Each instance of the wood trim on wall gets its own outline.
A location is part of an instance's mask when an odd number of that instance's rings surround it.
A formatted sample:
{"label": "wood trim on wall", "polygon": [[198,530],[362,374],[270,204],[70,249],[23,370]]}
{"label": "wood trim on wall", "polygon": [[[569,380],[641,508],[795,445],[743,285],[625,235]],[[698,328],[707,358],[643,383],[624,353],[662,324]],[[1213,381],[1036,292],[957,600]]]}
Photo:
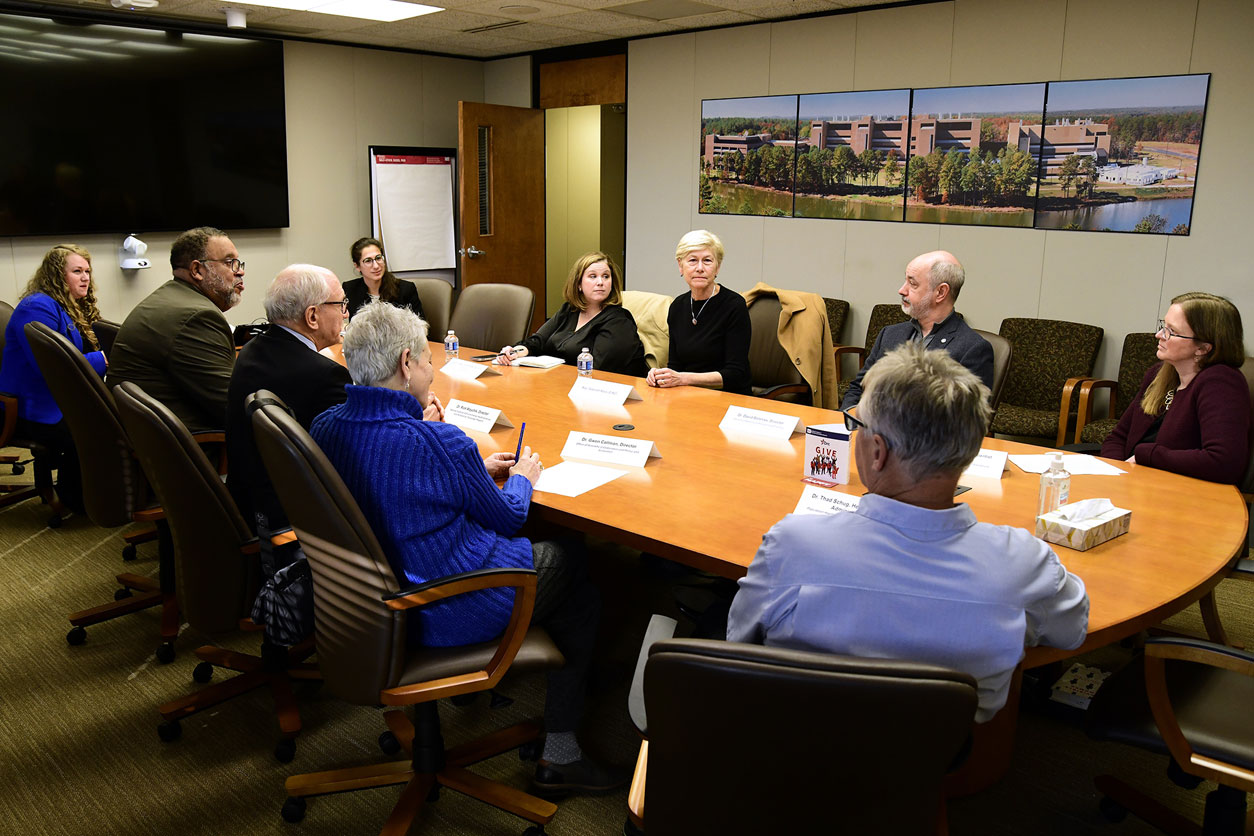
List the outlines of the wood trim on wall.
{"label": "wood trim on wall", "polygon": [[626,102],[626,54],[615,55],[539,64],[539,107],[543,109],[606,104]]}

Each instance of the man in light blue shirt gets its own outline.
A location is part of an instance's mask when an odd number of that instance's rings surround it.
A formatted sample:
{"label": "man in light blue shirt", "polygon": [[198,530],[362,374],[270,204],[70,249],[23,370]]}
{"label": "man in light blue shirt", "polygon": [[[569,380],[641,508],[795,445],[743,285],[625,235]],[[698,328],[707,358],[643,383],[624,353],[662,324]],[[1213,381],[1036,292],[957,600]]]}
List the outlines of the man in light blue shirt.
{"label": "man in light blue shirt", "polygon": [[959,475],[977,454],[991,418],[988,388],[946,352],[925,350],[920,343],[909,343],[885,355],[867,375],[855,427],[855,460],[867,491],[856,512],[827,516],[789,515],[767,532],[731,606],[727,636],[729,640],[869,657],[901,659],[945,665],[972,674],[979,683],[978,723],[988,721],[1005,703],[1012,674],[1028,645],[1044,644],[1072,650],[1082,644],[1087,633],[1088,601],[1083,582],[1064,568],[1050,547],[1023,529],[979,523],[969,507],[952,499]]}

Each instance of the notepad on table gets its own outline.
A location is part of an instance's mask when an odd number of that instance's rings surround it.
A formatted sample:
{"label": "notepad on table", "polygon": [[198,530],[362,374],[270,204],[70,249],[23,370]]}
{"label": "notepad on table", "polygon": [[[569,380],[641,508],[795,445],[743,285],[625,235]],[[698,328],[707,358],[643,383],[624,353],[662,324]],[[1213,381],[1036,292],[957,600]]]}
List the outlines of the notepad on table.
{"label": "notepad on table", "polygon": [[546,355],[541,355],[537,356],[527,356],[520,358],[516,358],[511,362],[515,365],[545,369],[553,368],[564,364],[566,362],[562,358]]}

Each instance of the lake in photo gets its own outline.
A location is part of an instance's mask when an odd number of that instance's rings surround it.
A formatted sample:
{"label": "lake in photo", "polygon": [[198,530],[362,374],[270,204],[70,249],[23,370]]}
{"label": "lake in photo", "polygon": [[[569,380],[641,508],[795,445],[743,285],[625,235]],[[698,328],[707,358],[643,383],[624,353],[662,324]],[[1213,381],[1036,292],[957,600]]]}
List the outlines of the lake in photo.
{"label": "lake in photo", "polygon": [[1082,230],[1132,231],[1139,221],[1150,214],[1157,214],[1166,218],[1167,222],[1163,231],[1169,233],[1180,224],[1189,224],[1193,198],[1168,198],[1108,204],[1076,209],[1056,211],[1037,211],[1036,227],[1059,229],[1076,222]]}

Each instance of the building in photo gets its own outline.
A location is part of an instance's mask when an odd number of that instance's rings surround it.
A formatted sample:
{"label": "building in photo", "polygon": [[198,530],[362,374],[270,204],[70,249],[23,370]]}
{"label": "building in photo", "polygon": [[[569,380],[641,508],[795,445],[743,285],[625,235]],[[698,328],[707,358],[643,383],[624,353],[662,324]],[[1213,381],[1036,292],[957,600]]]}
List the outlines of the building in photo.
{"label": "building in photo", "polygon": [[1060,167],[1067,157],[1077,154],[1092,156],[1099,167],[1106,165],[1110,150],[1110,136],[1107,123],[1095,123],[1090,120],[1076,121],[1064,119],[1049,125],[1031,125],[1018,121],[1010,122],[1008,128],[1007,147],[1027,152],[1034,156],[1040,154],[1041,173],[1046,177],[1056,176]]}

